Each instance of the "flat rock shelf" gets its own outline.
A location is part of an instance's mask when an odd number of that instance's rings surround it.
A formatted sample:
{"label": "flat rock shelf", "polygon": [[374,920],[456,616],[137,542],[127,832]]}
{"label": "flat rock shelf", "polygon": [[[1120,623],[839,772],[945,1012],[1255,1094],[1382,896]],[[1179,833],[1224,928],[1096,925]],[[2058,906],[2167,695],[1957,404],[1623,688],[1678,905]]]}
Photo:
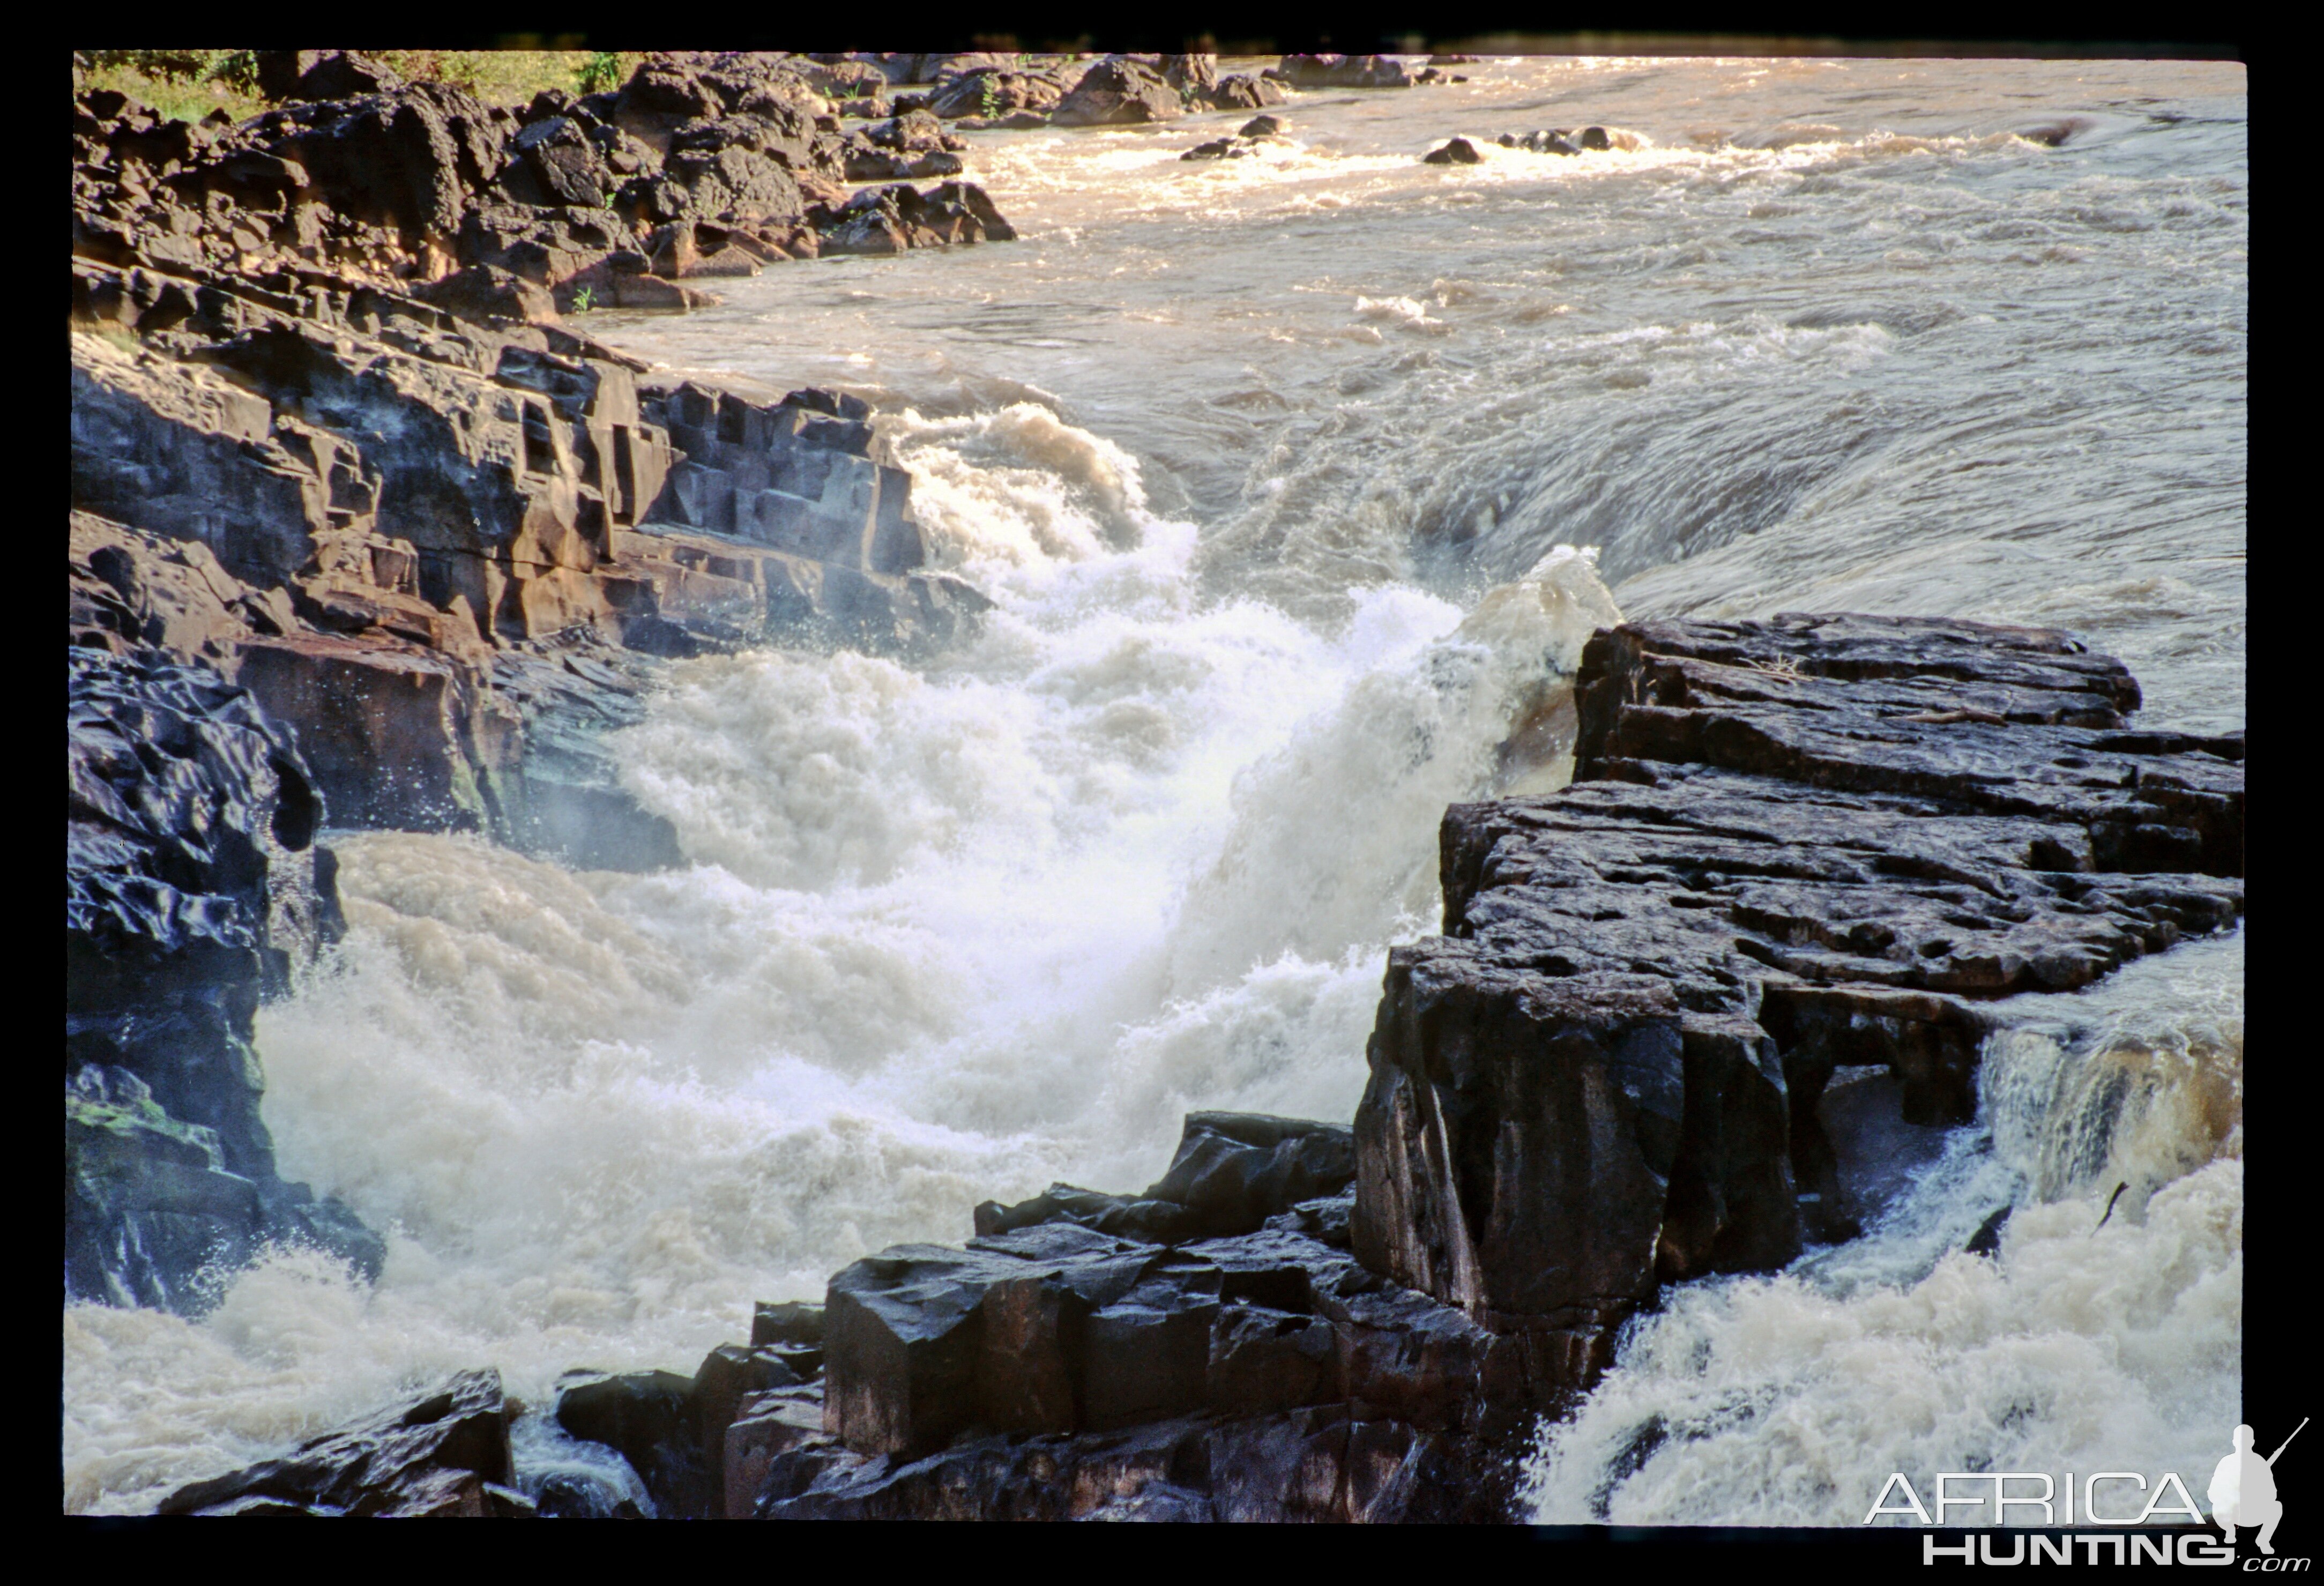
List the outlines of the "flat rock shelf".
{"label": "flat rock shelf", "polygon": [[[1194,1113],[1169,1173],[1139,1196],[1059,1186],[1016,1206],[981,1205],[966,1247],[896,1246],[835,1275],[824,1305],[761,1306],[750,1343],[720,1346],[696,1373],[576,1374],[555,1411],[568,1433],[619,1450],[661,1515],[745,1517],[1485,1520],[1515,1518],[1516,1463],[1539,1416],[1567,1414],[1609,1363],[1618,1328],[1673,1282],[1785,1265],[1807,1245],[1855,1237],[1881,1174],[1836,1151],[1825,1094],[1836,1069],[1885,1069],[1891,1120],[1848,1119],[1857,1147],[1974,1118],[1977,1066],[1996,998],[2085,986],[2129,960],[2233,925],[2242,912],[2244,739],[2135,729],[2139,688],[2124,666],[2060,632],[1926,619],[1784,615],[1765,622],[1632,622],[1595,634],[1578,673],[1576,780],[1550,796],[1452,806],[1441,829],[1444,935],[1392,950],[1354,1125]],[[316,1471],[293,1490],[266,1468],[172,1499],[178,1509],[341,1512],[419,1501]],[[428,1480],[540,1515],[642,1512],[622,1494],[574,1482],[503,1500],[497,1456]]]}

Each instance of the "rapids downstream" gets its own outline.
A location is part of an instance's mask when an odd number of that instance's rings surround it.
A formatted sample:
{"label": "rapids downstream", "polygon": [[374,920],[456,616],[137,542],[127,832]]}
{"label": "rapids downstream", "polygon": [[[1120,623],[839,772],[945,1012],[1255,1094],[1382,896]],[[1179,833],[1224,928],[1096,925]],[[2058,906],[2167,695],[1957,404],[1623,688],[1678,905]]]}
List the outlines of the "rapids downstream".
{"label": "rapids downstream", "polygon": [[[973,1203],[1157,1177],[1192,1107],[1346,1119],[1360,1094],[1385,949],[1436,928],[1436,822],[1448,801],[1557,785],[1567,762],[1499,748],[1596,626],[1628,616],[1855,610],[2067,625],[2132,667],[2153,723],[2217,732],[2244,725],[2248,202],[2243,69],[2180,63],[1532,60],[1486,62],[1458,88],[1296,96],[1286,141],[1256,159],[1181,162],[1234,116],[1137,129],[973,134],[968,165],[1020,229],[1019,243],[773,268],[684,318],[594,313],[590,329],[636,355],[768,392],[835,384],[874,401],[936,558],[997,602],[977,640],[927,664],[777,650],[673,663],[646,719],[614,742],[627,788],[674,825],[689,864],[658,875],[574,872],[456,836],[337,834],[350,936],[333,964],[258,1019],[281,1171],[345,1197],[390,1243],[375,1289],[296,1253],[240,1275],[207,1319],[76,1305],[63,1318],[65,1508],[139,1513],[176,1485],[273,1453],[434,1372],[492,1364],[536,1407],[571,1367],[689,1369],[765,1300],[818,1297],[832,1269],[892,1241],[964,1238]],[[1544,1521],[1854,1525],[1888,1470],[2203,1466],[2240,1406],[2242,934],[2135,964],[2086,994],[2021,999],[1987,1053],[1980,1122],[1953,1134],[1867,1237],[1766,1276],[1687,1285],[1627,1333],[1618,1366],[1574,1422],[1545,1432],[1532,1481]],[[1636,133],[1640,146],[1565,158],[1489,147],[1480,166],[1422,166],[1442,138],[1592,123]],[[1997,1259],[1960,1251],[1992,1211],[2015,1203]],[[533,1425],[530,1458],[576,1457]]]}

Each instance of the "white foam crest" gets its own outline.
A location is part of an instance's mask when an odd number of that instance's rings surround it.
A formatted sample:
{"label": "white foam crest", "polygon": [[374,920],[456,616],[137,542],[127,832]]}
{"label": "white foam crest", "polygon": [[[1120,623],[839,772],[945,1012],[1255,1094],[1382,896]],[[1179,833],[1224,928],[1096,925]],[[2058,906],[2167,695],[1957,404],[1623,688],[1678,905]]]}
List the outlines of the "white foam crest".
{"label": "white foam crest", "polygon": [[914,483],[913,505],[936,566],[966,567],[1088,559],[1136,547],[1150,520],[1136,459],[1111,441],[1065,423],[1046,406],[1026,401],[964,417],[927,419],[913,409],[881,421]]}
{"label": "white foam crest", "polygon": [[1532,1470],[1536,1519],[1547,1523],[1856,1526],[1869,1512],[1890,1471],[1905,1471],[1923,1486],[1938,1471],[2204,1470],[2238,1415],[2242,1270],[2242,1164],[2222,1159],[2157,1194],[2144,1225],[2112,1224],[2093,1238],[2100,1200],[2085,1196],[2019,1210],[1995,1259],[1952,1251],[1915,1284],[1835,1296],[1796,1276],[1689,1286],[1624,1343],[1623,1359],[1574,1422],[1550,1436]]}
{"label": "white foam crest", "polygon": [[[1431,927],[1438,905],[1434,828],[1446,804],[1495,791],[1497,775],[1513,768],[1499,752],[1515,730],[1554,718],[1591,632],[1621,619],[1594,569],[1594,554],[1561,546],[1522,578],[1491,591],[1453,631],[1398,663],[1373,668],[1277,753],[1250,766],[1233,789],[1234,825],[1213,861],[1194,881],[1171,945],[1171,986],[1184,993],[1246,970],[1282,945],[1309,959],[1331,960],[1357,944],[1378,939],[1384,920],[1406,936]],[[1564,742],[1533,743],[1526,768],[1571,750],[1570,718]],[[1367,595],[1360,613],[1372,613],[1414,598],[1394,589]]]}
{"label": "white foam crest", "polygon": [[[350,935],[327,972],[259,1018],[281,1170],[345,1197],[390,1240],[376,1289],[278,1261],[240,1277],[204,1322],[88,1323],[69,1394],[91,1406],[68,1467],[78,1507],[136,1507],[172,1482],[226,1467],[452,1366],[497,1365],[528,1398],[574,1366],[687,1369],[747,1324],[752,1301],[816,1294],[830,1270],[893,1241],[964,1236],[975,1201],[1030,1194],[1056,1177],[1135,1189],[1159,1172],[1189,1107],[1243,1106],[1336,1118],[1354,1107],[1384,945],[1424,927],[1434,903],[1434,821],[1446,799],[1490,786],[1515,710],[1570,673],[1583,633],[1615,613],[1585,554],[1563,552],[1471,613],[1406,586],[1368,590],[1329,628],[1249,599],[1196,600],[1190,533],[1148,517],[1130,548],[1003,568],[982,637],[919,670],[862,656],[757,652],[676,664],[641,724],[609,741],[632,793],[672,822],[690,864],[659,874],[575,873],[458,836],[363,833],[338,844]],[[1005,517],[1036,488],[1130,523],[1144,507],[1127,461],[1028,403],[981,422],[924,425],[907,442],[956,459],[962,512]],[[205,1403],[124,1419],[102,1381],[112,1355],[128,1380],[206,1360]],[[964,523],[964,536],[1001,543],[1010,530]]]}
{"label": "white foam crest", "polygon": [[[1939,1471],[2179,1470],[2194,1489],[2238,1416],[2242,1308],[2241,1056],[2243,948],[2239,933],[2134,964],[2089,993],[2020,997],[1995,1006],[2014,1026],[1989,1040],[1980,1074],[1980,1125],[1955,1132],[1941,1157],[1861,1240],[1811,1253],[1781,1275],[1684,1284],[1625,1332],[1616,1366],[1571,1422],[1545,1428],[1527,1477],[1543,1523],[1856,1525],[1894,1471],[1921,1482]],[[1987,1211],[2015,1203],[1994,1258],[1961,1249]],[[2126,1181],[2140,1191],[2114,1204],[2113,1185]]]}

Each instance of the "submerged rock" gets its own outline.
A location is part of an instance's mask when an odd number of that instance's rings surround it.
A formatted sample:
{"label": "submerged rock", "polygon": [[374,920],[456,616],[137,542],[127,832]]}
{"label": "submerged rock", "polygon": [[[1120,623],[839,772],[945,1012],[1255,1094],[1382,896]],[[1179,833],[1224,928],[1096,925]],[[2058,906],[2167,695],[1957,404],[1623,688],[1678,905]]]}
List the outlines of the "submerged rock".
{"label": "submerged rock", "polygon": [[1581,147],[1565,129],[1540,129],[1522,134],[1504,133],[1495,141],[1502,147],[1563,155],[1575,155],[1581,152]]}
{"label": "submerged rock", "polygon": [[1484,157],[1470,139],[1455,137],[1423,156],[1424,162],[1436,165],[1480,163]]}

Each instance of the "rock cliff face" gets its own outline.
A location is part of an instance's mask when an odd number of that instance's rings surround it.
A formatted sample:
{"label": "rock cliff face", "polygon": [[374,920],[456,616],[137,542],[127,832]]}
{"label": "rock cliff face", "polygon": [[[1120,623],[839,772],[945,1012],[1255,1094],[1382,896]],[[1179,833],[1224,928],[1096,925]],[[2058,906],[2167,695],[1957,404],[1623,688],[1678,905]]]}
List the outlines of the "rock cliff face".
{"label": "rock cliff face", "polygon": [[[904,474],[881,459],[861,402],[813,391],[770,405],[697,387],[640,382],[634,361],[558,327],[470,320],[390,288],[350,284],[302,264],[253,275],[188,262],[183,275],[76,256],[71,360],[76,567],[102,542],[115,600],[92,608],[75,641],[199,650],[298,733],[312,770],[343,824],[484,830],[523,843],[563,818],[530,807],[528,707],[553,696],[503,684],[530,653],[582,647],[669,657],[780,636],[895,650],[947,641],[984,604],[959,581],[928,570]],[[198,586],[202,596],[156,628],[148,586]]]}
{"label": "rock cliff face", "polygon": [[199,1312],[210,1298],[197,1279],[213,1259],[236,1265],[266,1241],[316,1245],[376,1276],[382,1246],[343,1206],[276,1176],[272,1142],[259,1112],[262,1077],[251,1043],[257,1002],[339,929],[331,856],[313,840],[326,809],[292,741],[241,691],[205,669],[77,648],[69,650],[65,1294],[69,1297]]}
{"label": "rock cliff face", "polygon": [[1835,1066],[1880,1065],[1895,1077],[1906,1121],[1954,1124],[1972,1118],[1984,1001],[2019,991],[2071,990],[2139,955],[2231,924],[2242,907],[2243,740],[2129,729],[2139,691],[2123,667],[2056,632],[1905,619],[1784,617],[1769,623],[1637,622],[1594,636],[1576,683],[1581,725],[1575,784],[1549,798],[1452,807],[1442,829],[1445,936],[1393,951],[1357,1129],[1354,1250],[1366,1265],[1508,1334],[1536,1337],[1586,1388],[1602,1361],[1608,1330],[1671,1280],[1780,1265],[1808,1239],[1846,1237],[1856,1223],[1818,1110]]}
{"label": "rock cliff face", "polygon": [[320,825],[472,831],[588,866],[647,869],[681,862],[673,830],[623,793],[595,739],[631,720],[660,659],[775,639],[905,652],[949,641],[986,603],[928,565],[908,492],[853,398],[807,391],[771,403],[668,381],[560,323],[557,300],[684,306],[678,277],[756,272],[761,262],[815,254],[1007,237],[1008,224],[973,186],[890,187],[851,207],[838,124],[796,57],[653,57],[617,94],[542,97],[519,113],[327,51],[261,62],[283,106],[240,125],[164,121],[115,92],[75,93],[69,441],[67,1296],[198,1311],[204,1268],[226,1273],[271,1240],[320,1245],[375,1273],[382,1248],[344,1209],[276,1178],[251,1040],[254,1007],[338,928],[335,882]]}

